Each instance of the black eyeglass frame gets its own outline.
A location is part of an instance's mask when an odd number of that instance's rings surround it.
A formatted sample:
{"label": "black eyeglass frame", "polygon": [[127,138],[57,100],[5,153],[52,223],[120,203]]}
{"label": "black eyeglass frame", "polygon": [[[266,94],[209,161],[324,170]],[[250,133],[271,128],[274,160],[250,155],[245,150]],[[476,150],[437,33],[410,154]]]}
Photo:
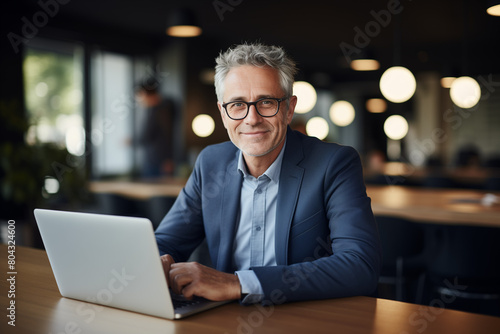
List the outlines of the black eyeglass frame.
{"label": "black eyeglass frame", "polygon": [[[222,104],[222,106],[226,112],[227,115],[230,119],[235,120],[241,120],[247,117],[249,112],[250,106],[254,106],[258,114],[262,117],[274,117],[279,111],[280,107],[280,103],[290,98],[290,96],[288,96],[281,98],[265,97],[252,102],[248,102],[239,100],[227,102]],[[273,115],[269,115],[267,116],[260,113],[257,107],[257,103],[264,100],[270,100],[268,99],[274,100],[278,102],[278,106],[276,111]],[[247,106],[247,110],[244,116],[239,118],[235,118],[230,116],[226,106],[232,103],[245,103]]]}

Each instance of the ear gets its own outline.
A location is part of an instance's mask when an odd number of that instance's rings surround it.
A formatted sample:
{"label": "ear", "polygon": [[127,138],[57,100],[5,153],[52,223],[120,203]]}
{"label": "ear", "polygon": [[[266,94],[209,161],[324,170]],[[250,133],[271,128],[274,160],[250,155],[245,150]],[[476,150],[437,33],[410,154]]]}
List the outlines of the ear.
{"label": "ear", "polygon": [[290,97],[289,105],[286,116],[287,118],[287,124],[288,126],[291,122],[294,114],[294,112],[297,102],[297,96],[294,95]]}
{"label": "ear", "polygon": [[218,100],[217,105],[220,112],[222,121],[225,128],[227,129],[226,123],[227,121],[227,116],[225,111],[223,107],[222,106],[222,105]]}

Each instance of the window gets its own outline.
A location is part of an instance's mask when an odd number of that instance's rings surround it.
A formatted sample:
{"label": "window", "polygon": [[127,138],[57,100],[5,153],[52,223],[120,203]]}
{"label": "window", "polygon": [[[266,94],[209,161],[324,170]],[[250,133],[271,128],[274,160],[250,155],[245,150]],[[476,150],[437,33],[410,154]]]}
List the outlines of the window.
{"label": "window", "polygon": [[131,172],[133,168],[133,128],[135,101],[133,75],[134,63],[131,57],[124,55],[99,51],[93,54],[91,63],[92,69],[92,130],[91,135],[93,158],[92,174],[96,177],[127,174]]}
{"label": "window", "polygon": [[25,94],[26,103],[30,127],[26,137],[27,143],[32,145],[36,143],[54,143],[76,156],[82,156],[85,151],[85,136],[83,114],[83,50],[78,45],[52,42],[40,40],[32,40],[26,50],[23,66]]}
{"label": "window", "polygon": [[[135,83],[136,77],[142,77],[151,71],[150,60],[136,58],[128,55],[96,50],[92,52],[89,59],[85,59],[84,47],[75,43],[66,43],[37,38],[30,41],[25,53],[23,66],[25,97],[30,127],[26,135],[26,142],[31,145],[51,143],[79,158],[78,163],[82,166],[91,161],[90,171],[93,178],[128,175],[134,172],[135,166],[140,164],[141,151],[135,143],[134,137],[145,116],[136,114]],[[84,74],[86,70],[83,65],[87,63],[90,67],[89,97],[90,105],[84,107]],[[85,115],[91,118],[86,122]],[[84,109],[89,109],[87,114]],[[91,126],[86,129],[86,124]]]}

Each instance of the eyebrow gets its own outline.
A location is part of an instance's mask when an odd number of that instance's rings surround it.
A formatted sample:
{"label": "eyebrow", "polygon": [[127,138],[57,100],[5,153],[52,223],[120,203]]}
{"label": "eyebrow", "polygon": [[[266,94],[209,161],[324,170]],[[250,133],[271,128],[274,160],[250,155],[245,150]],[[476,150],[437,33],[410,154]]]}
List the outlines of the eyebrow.
{"label": "eyebrow", "polygon": [[[245,98],[241,96],[239,96],[228,100],[228,102],[238,101],[242,101],[247,102]],[[256,100],[258,100],[264,98],[275,98],[274,96],[270,95],[259,95]]]}

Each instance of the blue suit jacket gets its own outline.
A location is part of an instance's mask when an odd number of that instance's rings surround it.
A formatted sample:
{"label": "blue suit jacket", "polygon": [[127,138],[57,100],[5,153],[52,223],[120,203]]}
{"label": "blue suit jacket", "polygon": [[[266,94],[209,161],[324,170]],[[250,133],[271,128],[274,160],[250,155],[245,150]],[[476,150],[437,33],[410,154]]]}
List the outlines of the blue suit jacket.
{"label": "blue suit jacket", "polygon": [[[281,168],[276,217],[275,250],[277,266],[253,268],[264,290],[264,301],[274,303],[299,300],[330,298],[358,295],[371,295],[376,290],[380,268],[380,247],[377,229],[363,180],[361,163],[357,152],[351,147],[328,143],[304,135],[288,128],[287,141]],[[232,265],[233,243],[238,220],[240,193],[243,178],[237,169],[239,151],[230,141],[207,147],[200,153],[190,178],[174,204],[155,232],[161,254],[171,254],[176,261],[185,261],[206,236],[211,259],[216,269],[226,272],[234,272]]]}

